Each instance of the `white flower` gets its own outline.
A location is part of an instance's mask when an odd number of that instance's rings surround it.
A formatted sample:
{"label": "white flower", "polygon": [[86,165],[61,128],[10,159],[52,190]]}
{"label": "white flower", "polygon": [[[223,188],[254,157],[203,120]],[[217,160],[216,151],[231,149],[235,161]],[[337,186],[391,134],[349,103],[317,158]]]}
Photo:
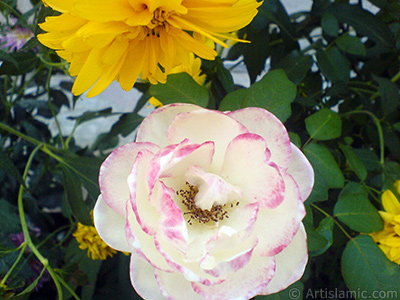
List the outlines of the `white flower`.
{"label": "white flower", "polygon": [[101,192],[94,210],[95,225],[100,235],[111,247],[121,251],[132,252],[130,270],[132,283],[139,295],[148,300],[169,299],[184,300],[208,299],[212,300],[249,299],[256,295],[275,293],[301,278],[308,259],[305,230],[302,222],[305,212],[303,202],[311,192],[314,180],[312,167],[300,150],[291,143],[284,125],[273,115],[264,109],[250,108],[224,113],[186,104],[174,104],[159,108],[145,119],[139,128],[136,141],[118,148],[106,159],[101,168],[99,181]]}

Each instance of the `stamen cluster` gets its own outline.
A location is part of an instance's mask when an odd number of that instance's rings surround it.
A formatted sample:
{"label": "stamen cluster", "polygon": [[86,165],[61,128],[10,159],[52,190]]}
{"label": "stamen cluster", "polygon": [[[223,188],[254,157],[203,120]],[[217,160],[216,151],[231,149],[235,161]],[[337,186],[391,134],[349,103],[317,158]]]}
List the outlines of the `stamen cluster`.
{"label": "stamen cluster", "polygon": [[195,220],[202,224],[207,223],[211,221],[217,222],[222,220],[225,218],[229,218],[227,211],[223,209],[226,205],[213,205],[211,210],[204,210],[196,206],[195,197],[198,192],[198,188],[186,182],[188,189],[181,189],[175,193],[182,198],[182,202],[189,210],[183,214],[191,216],[188,221],[189,225],[192,225],[192,220]]}

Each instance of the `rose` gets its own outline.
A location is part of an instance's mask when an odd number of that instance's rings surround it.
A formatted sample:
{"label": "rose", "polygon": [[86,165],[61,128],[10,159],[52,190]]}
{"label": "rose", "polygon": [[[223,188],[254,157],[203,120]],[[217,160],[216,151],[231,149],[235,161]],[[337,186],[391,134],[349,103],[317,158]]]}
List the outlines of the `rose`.
{"label": "rose", "polygon": [[256,108],[247,108],[231,112],[220,112],[186,104],[174,104],[159,108],[143,120],[138,130],[136,142],[125,145],[115,150],[101,165],[99,180],[101,192],[94,210],[95,225],[103,240],[117,250],[132,252],[130,269],[131,281],[138,294],[148,300],[167,299],[210,299],[214,300],[233,299],[248,299],[258,294],[269,294],[282,290],[301,277],[308,259],[305,232],[302,222],[305,212],[303,202],[311,191],[314,179],[312,167],[300,150],[290,142],[286,129],[276,117],[264,109]]}

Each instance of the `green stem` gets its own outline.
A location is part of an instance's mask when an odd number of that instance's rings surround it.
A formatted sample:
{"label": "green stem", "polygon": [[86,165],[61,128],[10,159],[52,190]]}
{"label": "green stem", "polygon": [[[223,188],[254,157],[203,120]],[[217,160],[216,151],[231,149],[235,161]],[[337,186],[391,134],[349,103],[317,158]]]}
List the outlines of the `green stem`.
{"label": "green stem", "polygon": [[50,83],[52,71],[52,67],[50,67],[48,71],[48,75],[46,83],[46,88],[48,99],[48,101],[47,101],[51,112],[55,121],[59,134],[59,138],[61,142],[63,149],[67,149],[66,145],[64,141],[62,130],[55,111],[52,101],[50,93]]}
{"label": "green stem", "polygon": [[396,75],[391,78],[391,82],[395,83],[396,82],[400,79],[400,69],[399,71]]}
{"label": "green stem", "polygon": [[363,93],[375,95],[377,93],[375,92],[370,90],[359,88],[353,87],[349,87],[349,89],[355,92],[359,93]]}
{"label": "green stem", "polygon": [[351,240],[354,239],[351,236],[335,218],[327,213],[323,210],[314,204],[312,203],[310,206],[312,207],[327,217],[331,218],[333,221],[346,236]]}
{"label": "green stem", "polygon": [[3,7],[9,10],[23,23],[24,27],[28,27],[28,25],[24,19],[18,11],[17,11],[12,7],[3,1],[0,0],[0,7]]}
{"label": "green stem", "polygon": [[20,137],[23,139],[36,146],[43,146],[53,151],[63,151],[51,145],[42,143],[42,142],[38,140],[28,136],[13,128],[5,124],[0,122],[0,129],[2,129],[10,133]]}
{"label": "green stem", "polygon": [[18,256],[16,260],[5,276],[3,278],[1,282],[0,283],[0,287],[3,287],[5,284],[8,278],[16,267],[21,259],[24,253],[27,246],[27,243],[25,242],[21,244],[22,247]]}
{"label": "green stem", "polygon": [[[19,190],[18,199],[18,208],[20,219],[21,224],[25,242],[29,247],[41,263],[48,271],[54,282],[55,283],[58,295],[58,299],[61,300],[63,299],[63,294],[61,286],[56,274],[50,265],[48,260],[38,251],[31,239],[29,232],[23,205],[23,201],[24,187],[25,186],[21,185]],[[25,182],[27,176],[34,157],[37,152],[43,147],[43,144],[40,144],[33,150],[29,158],[24,171],[23,178]]]}
{"label": "green stem", "polygon": [[369,111],[365,110],[355,110],[343,114],[343,117],[355,114],[365,114],[371,117],[377,128],[378,132],[380,148],[380,164],[382,167],[383,169],[384,165],[384,139],[382,127],[379,120],[374,114]]}
{"label": "green stem", "polygon": [[71,287],[58,275],[57,276],[58,280],[60,281],[62,285],[66,288],[68,292],[70,292],[73,297],[77,300],[80,300],[79,296],[77,296],[77,295]]}

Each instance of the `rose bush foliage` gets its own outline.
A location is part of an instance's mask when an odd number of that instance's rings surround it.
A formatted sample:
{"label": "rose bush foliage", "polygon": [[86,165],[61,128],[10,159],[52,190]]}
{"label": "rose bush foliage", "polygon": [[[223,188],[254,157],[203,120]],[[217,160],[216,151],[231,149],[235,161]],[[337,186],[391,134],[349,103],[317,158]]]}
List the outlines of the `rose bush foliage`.
{"label": "rose bush foliage", "polygon": [[106,243],[118,250],[132,253],[130,271],[132,285],[143,298],[152,300],[163,299],[248,299],[259,294],[270,294],[281,290],[301,278],[308,260],[306,236],[302,220],[305,215],[304,201],[312,190],[314,175],[311,165],[299,149],[291,143],[285,127],[274,115],[261,108],[247,108],[230,112],[220,112],[186,104],[173,104],[160,108],[145,118],[138,130],[136,142],[127,144],[114,150],[101,166],[99,180],[101,192],[94,210],[94,222],[99,233]]}

